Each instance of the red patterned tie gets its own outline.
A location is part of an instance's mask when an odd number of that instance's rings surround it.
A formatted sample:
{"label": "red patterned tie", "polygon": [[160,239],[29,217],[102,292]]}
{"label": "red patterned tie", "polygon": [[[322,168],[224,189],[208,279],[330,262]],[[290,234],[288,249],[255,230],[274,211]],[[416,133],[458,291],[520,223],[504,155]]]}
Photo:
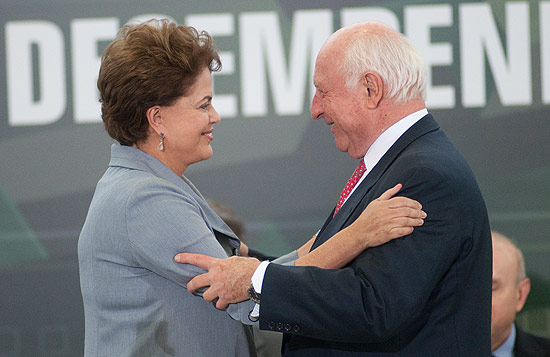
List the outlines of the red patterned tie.
{"label": "red patterned tie", "polygon": [[334,217],[344,203],[346,199],[349,195],[366,170],[365,164],[363,159],[362,159],[355,170],[353,174],[348,181],[340,196],[339,200],[334,212]]}

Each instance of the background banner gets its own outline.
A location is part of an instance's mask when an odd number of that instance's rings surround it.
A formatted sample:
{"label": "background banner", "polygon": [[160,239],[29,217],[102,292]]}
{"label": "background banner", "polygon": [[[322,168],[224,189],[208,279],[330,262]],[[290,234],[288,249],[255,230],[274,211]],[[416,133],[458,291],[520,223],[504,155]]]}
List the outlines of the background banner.
{"label": "background banner", "polygon": [[525,255],[528,272],[534,283],[520,322],[525,329],[550,337],[550,193],[550,1],[391,1],[260,0],[252,2],[237,0],[189,2],[176,1],[4,0],[0,6],[0,288],[0,356],[81,356],[84,331],[76,252],[77,240],[96,184],[108,165],[111,141],[102,126],[96,83],[101,53],[124,23],[151,18],[166,18],[210,32],[220,52],[224,70],[214,75],[214,104],[223,120],[215,126],[214,157],[189,169],[186,174],[206,197],[232,207],[246,224],[248,245],[273,255],[282,254],[302,244],[317,231],[334,206],[356,163],[335,148],[333,136],[324,122],[310,119],[309,108],[313,94],[312,77],[314,58],[327,36],[342,26],[365,20],[380,20],[400,30],[423,52],[428,68],[428,109],[472,166],[487,203],[492,228],[516,239]]}

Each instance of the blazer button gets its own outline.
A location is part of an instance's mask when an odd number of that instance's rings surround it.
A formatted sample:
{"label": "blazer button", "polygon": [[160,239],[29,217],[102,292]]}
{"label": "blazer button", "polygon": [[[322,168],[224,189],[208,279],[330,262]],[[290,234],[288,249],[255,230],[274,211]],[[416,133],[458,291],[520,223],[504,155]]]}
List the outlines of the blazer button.
{"label": "blazer button", "polygon": [[300,327],[298,325],[294,325],[293,330],[296,334],[298,332],[300,331]]}
{"label": "blazer button", "polygon": [[282,322],[278,322],[277,324],[277,328],[278,330],[282,330],[283,328],[283,324]]}
{"label": "blazer button", "polygon": [[270,329],[274,329],[275,327],[275,323],[272,321],[271,320],[268,324],[268,328]]}
{"label": "blazer button", "polygon": [[288,324],[285,324],[284,328],[286,332],[289,332],[291,329],[291,325],[287,323]]}

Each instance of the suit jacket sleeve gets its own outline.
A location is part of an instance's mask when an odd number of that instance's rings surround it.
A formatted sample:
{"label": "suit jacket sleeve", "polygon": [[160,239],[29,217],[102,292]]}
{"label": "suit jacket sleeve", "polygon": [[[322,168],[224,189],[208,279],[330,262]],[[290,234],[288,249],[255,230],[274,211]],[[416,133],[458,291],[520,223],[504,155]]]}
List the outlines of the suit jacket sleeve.
{"label": "suit jacket sleeve", "polygon": [[[181,286],[186,289],[186,284],[194,277],[207,271],[192,265],[176,263],[173,258],[179,252],[199,253],[219,258],[227,257],[226,253],[216,239],[213,230],[196,200],[177,187],[157,178],[144,181],[134,189],[126,204],[126,226],[131,247],[136,260],[143,267]],[[248,316],[252,305],[248,303],[231,305],[227,311],[235,319],[250,323]]]}
{"label": "suit jacket sleeve", "polygon": [[[430,311],[433,296],[439,294],[460,294],[459,286],[467,286],[466,273],[462,274],[461,267],[451,270],[451,265],[460,264],[463,255],[469,254],[473,243],[469,238],[477,220],[478,206],[484,204],[479,197],[470,195],[471,183],[462,179],[460,173],[453,177],[445,172],[418,162],[404,160],[391,166],[370,191],[344,225],[348,225],[359,215],[369,202],[397,183],[403,183],[404,188],[400,194],[418,200],[428,215],[424,225],[418,228],[409,236],[394,240],[384,245],[364,251],[346,268],[339,270],[325,270],[312,267],[287,267],[271,264],[266,271],[262,291],[260,325],[261,329],[271,329],[272,325],[281,322],[284,332],[331,341],[368,343],[385,341],[404,329],[410,329],[412,324],[422,324],[422,316]],[[440,281],[445,274],[455,274],[455,286],[441,286]]]}

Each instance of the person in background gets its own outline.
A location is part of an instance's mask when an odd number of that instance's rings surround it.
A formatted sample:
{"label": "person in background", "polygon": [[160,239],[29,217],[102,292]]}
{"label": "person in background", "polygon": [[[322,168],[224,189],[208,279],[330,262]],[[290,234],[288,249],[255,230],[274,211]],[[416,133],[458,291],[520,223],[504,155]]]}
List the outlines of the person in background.
{"label": "person in background", "polygon": [[486,206],[473,173],[466,161],[449,140],[425,106],[426,70],[422,56],[400,33],[382,23],[368,22],[342,28],[329,37],[317,55],[313,79],[316,90],[311,107],[312,119],[323,119],[334,135],[337,148],[358,160],[358,166],[347,186],[316,238],[310,253],[315,252],[331,236],[355,221],[361,211],[379,195],[397,182],[404,184],[400,194],[420,201],[428,215],[423,225],[414,229],[410,237],[394,240],[362,253],[341,269],[319,269],[315,267],[288,266],[241,257],[220,259],[194,254],[178,254],[174,260],[208,269],[208,273],[196,277],[187,284],[190,291],[209,285],[203,296],[206,301],[215,301],[218,308],[250,298],[258,303],[253,314],[259,317],[260,328],[285,333],[282,353],[286,356],[490,356],[491,280],[491,237]]}
{"label": "person in background", "polygon": [[[213,126],[221,120],[212,104],[212,71],[219,70],[221,63],[209,35],[189,27],[162,20],[124,26],[103,53],[98,80],[103,121],[108,134],[118,142],[111,146],[111,158],[108,168],[98,183],[78,243],[78,256],[85,321],[85,356],[246,356],[255,355],[250,326],[243,326],[242,321],[250,323],[251,303],[232,304],[226,311],[219,310],[199,297],[184,293],[188,280],[205,270],[174,263],[173,256],[180,251],[200,253],[219,258],[249,251],[207,203],[201,194],[184,174],[190,165],[209,159],[212,155]],[[418,202],[402,197],[391,197],[401,188],[397,184],[364,212],[361,222],[336,235],[322,248],[352,256],[364,249],[410,233],[414,227],[422,223],[423,213]],[[306,259],[312,264],[325,260],[326,252],[310,255],[307,244],[278,262]]]}
{"label": "person in background", "polygon": [[550,356],[550,340],[530,334],[520,329],[515,323],[515,317],[523,308],[529,293],[531,285],[530,279],[526,275],[525,263],[523,254],[511,239],[497,232],[492,231],[493,253],[492,305],[491,336],[491,346],[493,357],[543,357]]}

